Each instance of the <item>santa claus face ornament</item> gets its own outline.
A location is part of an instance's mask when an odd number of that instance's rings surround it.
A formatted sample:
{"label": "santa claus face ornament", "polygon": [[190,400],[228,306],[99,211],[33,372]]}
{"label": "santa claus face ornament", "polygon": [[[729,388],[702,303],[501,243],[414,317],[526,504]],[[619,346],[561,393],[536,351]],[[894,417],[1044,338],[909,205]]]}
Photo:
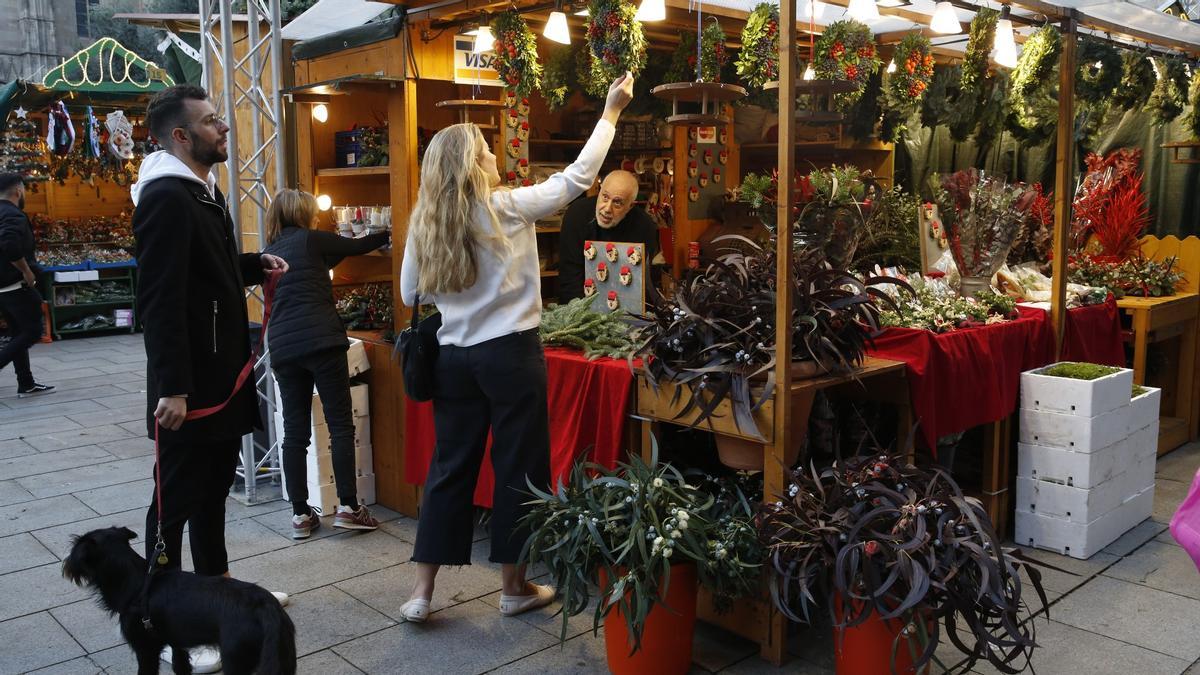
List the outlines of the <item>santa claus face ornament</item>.
{"label": "santa claus face ornament", "polygon": [[521,98],[519,103],[517,107],[518,112],[523,116],[527,116],[530,111],[530,102],[528,98]]}
{"label": "santa claus face ornament", "polygon": [[507,89],[505,92],[504,104],[506,108],[512,108],[516,106],[517,99],[515,91],[511,89]]}
{"label": "santa claus face ornament", "polygon": [[618,296],[616,291],[609,291],[607,297],[607,306],[610,311],[614,311],[619,309],[620,305]]}
{"label": "santa claus face ornament", "polygon": [[728,151],[723,149],[719,152],[718,156],[718,160],[721,165],[725,165],[728,161],[729,154]]}
{"label": "santa claus face ornament", "polygon": [[595,283],[593,279],[588,278],[584,280],[584,293],[585,297],[591,297],[595,295],[596,291]]}
{"label": "santa claus face ornament", "polygon": [[513,158],[517,158],[520,154],[521,147],[519,139],[513,138],[509,145],[507,149],[509,156]]}
{"label": "santa claus face ornament", "polygon": [[704,151],[703,158],[705,164],[710,166],[713,162],[713,153],[711,149]]}
{"label": "santa claus face ornament", "polygon": [[713,167],[712,174],[711,178],[714,183],[721,183],[722,176],[720,168]]}
{"label": "santa claus face ornament", "polygon": [[517,128],[520,120],[518,114],[516,110],[509,110],[506,119],[507,126],[510,128],[515,129]]}
{"label": "santa claus face ornament", "polygon": [[700,187],[703,188],[707,186],[709,181],[707,173],[701,172],[698,179]]}
{"label": "santa claus face ornament", "polygon": [[585,241],[583,253],[586,260],[592,260],[596,257],[597,251],[592,241]]}
{"label": "santa claus face ornament", "polygon": [[690,161],[688,167],[688,177],[696,177],[698,173],[698,166],[696,161]]}
{"label": "santa claus face ornament", "polygon": [[728,142],[728,132],[726,128],[721,128],[718,132],[717,140],[719,144],[724,145]]}
{"label": "santa claus face ornament", "polygon": [[596,276],[597,280],[603,283],[607,281],[608,277],[608,269],[606,263],[600,262],[597,266],[597,271]]}
{"label": "santa claus face ornament", "polygon": [[699,188],[693,185],[689,188],[688,195],[688,199],[693,202],[698,201],[699,197]]}
{"label": "santa claus face ornament", "polygon": [[688,156],[692,158],[696,158],[698,151],[696,144],[689,144],[688,151]]}
{"label": "santa claus face ornament", "polygon": [[523,121],[517,128],[517,138],[522,141],[526,141],[529,137],[530,127],[528,121]]}
{"label": "santa claus face ornament", "polygon": [[641,260],[641,251],[635,247],[631,246],[626,250],[626,256],[629,263],[635,266],[640,264]]}
{"label": "santa claus face ornament", "polygon": [[522,178],[527,178],[529,175],[529,163],[527,158],[522,158],[518,160],[516,172]]}
{"label": "santa claus face ornament", "polygon": [[611,262],[616,262],[618,258],[619,253],[617,248],[615,244],[611,242],[606,244],[606,255],[607,259]]}
{"label": "santa claus face ornament", "polygon": [[619,271],[619,281],[622,286],[629,286],[632,282],[632,274],[630,268],[627,266],[622,266]]}

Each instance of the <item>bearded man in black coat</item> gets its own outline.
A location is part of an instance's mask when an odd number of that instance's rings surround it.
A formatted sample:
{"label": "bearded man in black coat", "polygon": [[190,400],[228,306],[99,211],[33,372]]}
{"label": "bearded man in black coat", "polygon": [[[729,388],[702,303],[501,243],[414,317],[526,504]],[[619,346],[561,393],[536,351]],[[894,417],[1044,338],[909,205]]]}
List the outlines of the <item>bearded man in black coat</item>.
{"label": "bearded man in black coat", "polygon": [[[228,562],[224,539],[225,503],[235,475],[242,437],[261,424],[252,378],[234,393],[235,381],[251,353],[244,287],[263,282],[265,270],[287,271],[284,259],[260,253],[239,254],[228,206],[210,169],[227,158],[228,124],[217,115],[204,89],[182,84],[165,90],[154,96],[147,110],[147,126],[165,149],[148,155],[139,168],[139,177],[131,192],[135,206],[133,221],[139,267],[137,301],[143,324],[147,357],[148,431],[151,439],[158,430],[162,510],[162,530],[168,567],[179,568],[183,527],[187,522],[195,573],[228,576]],[[153,497],[146,518],[146,558],[154,556],[158,513]],[[228,398],[224,409],[208,417],[186,421],[187,411],[220,405]]]}

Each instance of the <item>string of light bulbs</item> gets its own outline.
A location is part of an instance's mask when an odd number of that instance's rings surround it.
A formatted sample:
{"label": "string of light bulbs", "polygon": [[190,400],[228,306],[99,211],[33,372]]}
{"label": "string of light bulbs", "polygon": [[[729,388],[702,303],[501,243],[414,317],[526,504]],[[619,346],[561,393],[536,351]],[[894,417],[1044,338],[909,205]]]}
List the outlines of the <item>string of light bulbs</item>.
{"label": "string of light bulbs", "polygon": [[[63,83],[74,90],[85,86],[96,87],[106,84],[130,84],[140,89],[147,89],[159,81],[169,86],[175,85],[173,79],[158,66],[142,58],[110,37],[103,37],[85,49],[81,50],[47,73],[42,83],[48,89]],[[100,64],[98,78],[92,78],[89,70],[94,55]],[[74,82],[68,72],[78,67],[80,75]],[[144,80],[137,77],[139,68],[144,76]]]}

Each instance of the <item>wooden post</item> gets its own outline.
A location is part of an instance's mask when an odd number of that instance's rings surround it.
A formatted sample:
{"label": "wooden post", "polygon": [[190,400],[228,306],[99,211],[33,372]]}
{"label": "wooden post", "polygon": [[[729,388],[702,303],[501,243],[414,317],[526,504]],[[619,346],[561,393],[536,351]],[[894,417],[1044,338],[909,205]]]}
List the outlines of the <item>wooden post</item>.
{"label": "wooden post", "polygon": [[1077,36],[1076,15],[1074,10],[1068,10],[1062,24],[1062,50],[1059,65],[1059,111],[1057,131],[1052,276],[1051,318],[1055,342],[1055,361],[1059,358],[1064,336],[1065,326],[1068,249],[1073,192],[1075,151],[1074,132],[1075,113],[1073,96],[1076,70],[1076,42]]}

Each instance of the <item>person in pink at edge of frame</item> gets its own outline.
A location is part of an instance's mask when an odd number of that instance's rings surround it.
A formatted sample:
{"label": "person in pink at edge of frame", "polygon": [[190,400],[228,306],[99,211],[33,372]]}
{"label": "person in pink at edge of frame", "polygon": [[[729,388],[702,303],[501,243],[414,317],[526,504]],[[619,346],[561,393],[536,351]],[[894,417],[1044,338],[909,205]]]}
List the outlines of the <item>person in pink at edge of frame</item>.
{"label": "person in pink at edge of frame", "polygon": [[633,76],[628,72],[610,85],[602,117],[575,162],[538,185],[513,189],[496,189],[500,182],[495,158],[478,127],[469,123],[453,125],[438,132],[430,142],[422,164],[418,198],[410,219],[400,278],[402,301],[411,306],[417,297],[436,306],[442,315],[433,395],[436,447],[426,480],[412,560],[417,563],[416,581],[401,613],[408,621],[421,622],[427,619],[440,566],[471,563],[475,486],[490,429],[493,439],[491,454],[495,479],[489,561],[501,564],[500,614],[509,617],[551,603],[556,589],[528,582],[518,558],[528,533],[518,524],[526,511],[526,481],[549,489],[550,458],[546,363],[538,335],[541,312],[540,271],[533,223],[561,209],[593,183],[613,139],[617,120],[632,98]]}

